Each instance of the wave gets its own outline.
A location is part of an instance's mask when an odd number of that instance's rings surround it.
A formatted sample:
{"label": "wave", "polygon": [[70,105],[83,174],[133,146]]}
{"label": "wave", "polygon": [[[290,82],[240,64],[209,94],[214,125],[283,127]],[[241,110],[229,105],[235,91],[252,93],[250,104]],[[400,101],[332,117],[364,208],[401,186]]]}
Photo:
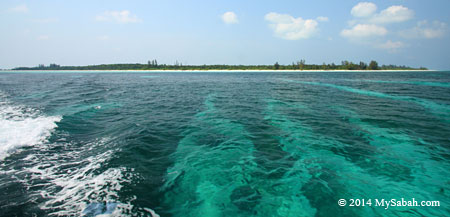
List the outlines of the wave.
{"label": "wave", "polygon": [[145,75],[143,76],[139,76],[142,78],[157,78],[161,76],[149,75]]}
{"label": "wave", "polygon": [[[122,167],[108,167],[108,161],[118,149],[110,149],[99,154],[93,154],[100,150],[105,146],[110,145],[109,139],[102,139],[97,141],[86,144],[78,148],[70,149],[70,151],[63,151],[51,152],[50,150],[61,146],[61,144],[52,144],[47,147],[40,154],[30,154],[25,160],[25,164],[30,166],[26,167],[20,172],[28,174],[26,180],[22,180],[23,184],[29,188],[36,188],[36,182],[40,184],[36,191],[29,192],[31,197],[43,198],[45,201],[39,204],[39,208],[46,211],[49,216],[77,216],[83,214],[87,216],[103,215],[110,214],[114,216],[119,216],[124,212],[132,210],[132,205],[128,203],[124,203],[120,202],[119,192],[123,186],[131,182],[136,175],[133,169]],[[65,144],[65,146],[71,146],[71,144]],[[103,206],[104,204],[108,209]]]}
{"label": "wave", "polygon": [[[62,117],[58,115],[48,116],[36,109],[14,104],[8,100],[8,96],[0,91],[0,160],[4,159],[13,153],[17,153],[23,146],[31,146],[26,156],[16,160],[22,165],[20,169],[8,166],[13,162],[4,161],[2,174],[6,175],[27,189],[26,200],[36,203],[38,209],[45,211],[46,215],[53,216],[121,216],[137,211],[153,216],[159,216],[149,208],[134,207],[131,203],[135,198],[120,199],[119,191],[125,186],[132,182],[138,175],[133,168],[120,167],[109,167],[109,161],[120,148],[111,143],[112,139],[106,138],[80,144],[66,141],[65,131],[56,135],[56,141],[50,143],[48,139],[57,128],[57,123],[61,121]],[[93,111],[115,107],[115,104],[92,104],[81,110]]]}
{"label": "wave", "polygon": [[74,105],[63,107],[55,111],[56,113],[61,114],[65,116],[70,115],[80,114],[82,113],[87,116],[91,116],[99,112],[105,111],[111,109],[119,108],[123,106],[121,103],[111,102],[110,103],[104,102],[100,102],[102,103],[86,104],[82,104],[82,103]]}
{"label": "wave", "polygon": [[14,105],[8,100],[6,95],[0,92],[0,160],[4,159],[20,147],[37,145],[45,143],[53,131],[58,127],[56,123],[62,120],[62,116],[47,116],[41,113],[39,110],[18,105]]}

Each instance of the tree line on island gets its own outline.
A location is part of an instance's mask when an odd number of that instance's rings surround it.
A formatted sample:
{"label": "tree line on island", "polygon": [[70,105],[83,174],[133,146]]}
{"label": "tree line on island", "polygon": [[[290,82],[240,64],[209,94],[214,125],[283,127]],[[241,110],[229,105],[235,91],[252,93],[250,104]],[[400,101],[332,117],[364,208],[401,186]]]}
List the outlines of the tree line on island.
{"label": "tree line on island", "polygon": [[154,59],[147,62],[147,64],[136,63],[128,64],[106,64],[82,66],[62,66],[55,64],[51,64],[47,66],[41,64],[36,67],[17,67],[12,70],[424,70],[428,69],[424,67],[416,68],[406,66],[388,65],[379,65],[376,61],[372,60],[368,64],[362,61],[358,64],[350,61],[342,61],[340,65],[334,64],[335,63],[327,64],[324,63],[320,65],[316,64],[306,64],[305,60],[296,61],[288,65],[282,65],[277,62],[272,65],[183,65],[181,62],[177,61],[172,65],[166,64],[158,64],[158,60]]}

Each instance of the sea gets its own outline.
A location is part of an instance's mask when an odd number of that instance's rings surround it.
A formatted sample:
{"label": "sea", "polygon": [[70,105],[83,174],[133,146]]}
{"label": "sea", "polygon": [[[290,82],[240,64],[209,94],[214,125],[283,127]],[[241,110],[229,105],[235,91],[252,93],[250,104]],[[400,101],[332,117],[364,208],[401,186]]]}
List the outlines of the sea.
{"label": "sea", "polygon": [[450,71],[312,72],[168,72],[34,71],[30,72],[4,71],[0,73],[0,216],[149,216],[200,217],[281,216],[450,216]]}

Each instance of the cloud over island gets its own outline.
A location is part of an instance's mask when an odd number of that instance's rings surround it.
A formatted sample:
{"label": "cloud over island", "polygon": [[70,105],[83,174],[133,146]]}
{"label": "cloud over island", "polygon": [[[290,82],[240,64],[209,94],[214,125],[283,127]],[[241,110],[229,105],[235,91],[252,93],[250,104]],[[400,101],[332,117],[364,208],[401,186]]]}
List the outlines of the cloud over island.
{"label": "cloud over island", "polygon": [[314,35],[318,32],[318,21],[324,22],[329,20],[327,19],[329,18],[321,16],[316,19],[304,19],[301,17],[296,18],[288,14],[281,14],[273,12],[269,12],[271,13],[266,14],[264,18],[269,23],[269,27],[273,30],[275,36],[283,39],[290,40],[308,39]]}

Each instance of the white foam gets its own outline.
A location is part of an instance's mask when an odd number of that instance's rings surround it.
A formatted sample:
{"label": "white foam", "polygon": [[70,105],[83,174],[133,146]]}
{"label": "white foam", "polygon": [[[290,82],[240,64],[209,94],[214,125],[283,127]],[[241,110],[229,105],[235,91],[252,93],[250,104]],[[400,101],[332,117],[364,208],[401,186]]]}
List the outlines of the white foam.
{"label": "white foam", "polygon": [[6,98],[5,94],[0,93],[0,160],[2,160],[20,147],[38,145],[44,143],[46,140],[57,126],[56,123],[63,119],[59,116],[46,116],[41,114],[38,110],[15,105],[12,105]]}
{"label": "white foam", "polygon": [[151,217],[160,217],[160,215],[159,215],[153,210],[149,208],[145,208],[143,209],[151,214]]}
{"label": "white foam", "polygon": [[[99,203],[110,202],[118,204],[113,213],[102,216],[121,216],[125,213],[130,213],[133,208],[131,200],[121,201],[118,194],[125,183],[130,183],[133,177],[138,175],[133,170],[124,167],[104,168],[109,160],[118,149],[113,148],[92,156],[92,152],[109,144],[110,138],[103,138],[81,146],[75,145],[60,139],[54,143],[45,142],[58,125],[55,124],[62,119],[58,116],[46,116],[37,110],[18,105],[14,105],[6,100],[6,96],[0,91],[0,160],[13,152],[20,150],[19,147],[28,146],[35,146],[39,151],[33,152],[21,159],[24,166],[19,170],[11,169],[0,172],[14,177],[28,189],[36,188],[26,193],[32,198],[43,198],[44,202],[39,203],[39,207],[47,212],[48,216],[81,216],[86,207],[91,203]],[[62,151],[54,151],[55,148],[62,148]],[[6,162],[1,160],[0,164]]]}
{"label": "white foam", "polygon": [[[133,176],[133,170],[122,167],[102,169],[107,162],[118,149],[112,149],[86,158],[82,157],[87,153],[108,144],[109,139],[104,138],[74,149],[69,152],[57,152],[42,155],[34,154],[25,159],[33,166],[24,168],[23,172],[29,175],[29,180],[22,181],[25,186],[34,187],[33,180],[41,180],[42,186],[39,190],[32,193],[46,199],[44,203],[39,204],[40,209],[47,210],[49,216],[80,216],[90,203],[99,203],[110,202],[118,204],[116,208],[112,214],[101,216],[122,216],[123,211],[130,211],[128,205],[121,203],[118,193],[122,188],[124,183],[130,183]],[[61,144],[49,144],[48,147],[43,146],[42,149],[51,148],[54,146],[61,146]],[[69,159],[80,159],[73,161],[66,161]],[[65,144],[69,146],[72,144]]]}

